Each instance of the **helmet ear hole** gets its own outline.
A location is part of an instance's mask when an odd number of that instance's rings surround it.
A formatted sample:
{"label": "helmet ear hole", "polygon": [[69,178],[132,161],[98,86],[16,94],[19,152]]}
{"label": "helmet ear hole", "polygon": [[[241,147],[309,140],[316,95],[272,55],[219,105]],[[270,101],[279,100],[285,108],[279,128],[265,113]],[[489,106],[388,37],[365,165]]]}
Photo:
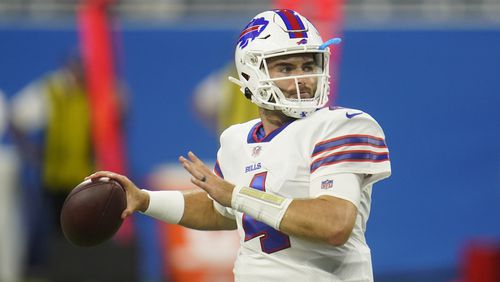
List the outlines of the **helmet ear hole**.
{"label": "helmet ear hole", "polygon": [[249,100],[251,100],[252,93],[248,87],[245,88],[244,96]]}
{"label": "helmet ear hole", "polygon": [[245,73],[241,73],[241,75],[244,79],[245,77],[245,80],[249,81],[250,76],[249,75]]}

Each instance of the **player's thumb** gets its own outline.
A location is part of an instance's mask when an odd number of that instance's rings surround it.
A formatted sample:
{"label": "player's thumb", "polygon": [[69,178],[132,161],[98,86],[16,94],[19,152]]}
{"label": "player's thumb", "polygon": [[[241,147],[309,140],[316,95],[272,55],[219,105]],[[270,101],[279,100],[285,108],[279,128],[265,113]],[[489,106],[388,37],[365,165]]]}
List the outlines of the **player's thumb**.
{"label": "player's thumb", "polygon": [[133,213],[133,211],[129,208],[127,208],[122,212],[121,217],[122,219],[126,219],[127,217]]}

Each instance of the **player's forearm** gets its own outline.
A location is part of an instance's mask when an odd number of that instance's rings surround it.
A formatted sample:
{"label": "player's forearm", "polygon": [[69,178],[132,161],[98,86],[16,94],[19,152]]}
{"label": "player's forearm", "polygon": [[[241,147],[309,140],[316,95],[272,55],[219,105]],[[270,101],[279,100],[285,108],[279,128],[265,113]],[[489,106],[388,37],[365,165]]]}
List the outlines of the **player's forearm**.
{"label": "player's forearm", "polygon": [[329,196],[321,196],[320,198],[303,200],[297,199],[292,201],[283,218],[280,225],[280,230],[287,234],[315,241],[321,241],[335,246],[343,245],[348,239],[352,231],[355,222],[357,211],[356,207],[350,202],[337,198]]}
{"label": "player's forearm", "polygon": [[224,217],[217,211],[214,209],[213,202],[207,195],[207,193],[200,189],[192,190],[183,192],[185,204],[184,212],[182,218],[179,223],[181,225],[192,229],[203,230],[231,230],[236,229],[236,223],[234,220]]}

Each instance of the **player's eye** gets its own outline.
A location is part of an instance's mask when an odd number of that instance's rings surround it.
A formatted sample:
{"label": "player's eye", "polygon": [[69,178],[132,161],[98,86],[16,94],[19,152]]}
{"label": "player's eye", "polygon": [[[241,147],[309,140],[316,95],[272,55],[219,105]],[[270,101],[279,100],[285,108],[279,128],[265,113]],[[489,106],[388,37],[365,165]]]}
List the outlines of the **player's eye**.
{"label": "player's eye", "polygon": [[313,73],[317,71],[317,66],[313,63],[309,64],[302,65],[304,66],[302,68],[303,72],[309,73]]}
{"label": "player's eye", "polygon": [[278,72],[285,74],[287,74],[293,71],[294,68],[290,65],[282,65],[278,66]]}

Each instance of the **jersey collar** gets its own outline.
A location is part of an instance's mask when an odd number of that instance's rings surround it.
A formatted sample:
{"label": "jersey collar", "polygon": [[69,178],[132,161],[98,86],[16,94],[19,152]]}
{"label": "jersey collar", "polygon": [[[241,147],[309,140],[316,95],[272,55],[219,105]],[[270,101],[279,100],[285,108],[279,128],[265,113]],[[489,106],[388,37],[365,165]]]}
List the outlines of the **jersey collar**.
{"label": "jersey collar", "polygon": [[286,121],[283,125],[269,133],[267,135],[265,134],[262,122],[258,122],[253,126],[248,134],[247,138],[247,142],[248,144],[255,143],[268,142],[270,141],[283,130],[295,120]]}

